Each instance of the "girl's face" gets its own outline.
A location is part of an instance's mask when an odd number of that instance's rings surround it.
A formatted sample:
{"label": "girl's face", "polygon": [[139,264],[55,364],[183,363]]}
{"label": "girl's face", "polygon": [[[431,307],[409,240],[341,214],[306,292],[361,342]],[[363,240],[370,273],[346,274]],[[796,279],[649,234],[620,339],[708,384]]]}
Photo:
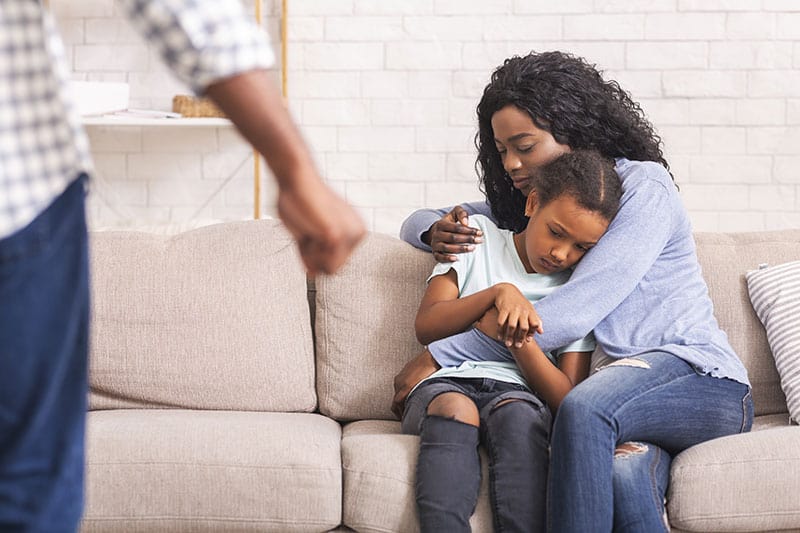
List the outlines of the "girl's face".
{"label": "girl's face", "polygon": [[525,267],[541,274],[551,274],[574,266],[588,250],[592,248],[606,231],[610,222],[598,213],[579,206],[572,196],[568,194],[561,195],[544,206],[539,206],[536,192],[529,195],[526,207],[526,216],[530,217],[526,230],[522,235],[524,242],[518,244],[524,246],[528,261]]}
{"label": "girl's face", "polygon": [[495,143],[505,170],[511,178],[515,187],[527,196],[531,192],[533,180],[539,169],[571,149],[568,145],[558,143],[550,133],[537,127],[529,115],[524,111],[511,104],[497,111],[492,117],[491,122]]}

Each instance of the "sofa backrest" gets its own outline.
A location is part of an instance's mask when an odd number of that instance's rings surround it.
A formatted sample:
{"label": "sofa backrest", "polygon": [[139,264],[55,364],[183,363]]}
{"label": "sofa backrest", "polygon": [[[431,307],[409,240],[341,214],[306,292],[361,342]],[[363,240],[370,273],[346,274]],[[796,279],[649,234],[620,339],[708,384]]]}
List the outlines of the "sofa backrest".
{"label": "sofa backrest", "polygon": [[[391,419],[392,378],[405,363],[423,348],[414,340],[413,321],[427,278],[434,264],[431,254],[417,250],[395,238],[371,234],[340,274],[319,279],[316,284],[317,386],[321,412],[340,420],[371,418]],[[777,264],[800,258],[800,229],[772,232],[734,233],[696,233],[699,258],[719,323],[749,371],[757,415],[786,412],[786,405],[764,331],[749,302],[743,274],[763,263]]]}
{"label": "sofa backrest", "polygon": [[374,233],[369,235],[340,272],[333,276],[320,277],[316,281],[316,316],[315,325],[317,360],[317,388],[320,412],[339,420],[374,419],[394,419],[390,410],[393,377],[407,361],[423,349],[416,340],[413,325],[417,309],[425,288],[425,281],[435,263],[431,254],[420,251],[394,237]]}
{"label": "sofa backrest", "polygon": [[[313,351],[306,278],[290,236],[277,221],[247,221],[214,225],[170,237],[132,232],[100,232],[91,234],[93,304],[90,381],[90,408],[167,407],[275,411],[313,411],[319,398],[319,411],[339,420],[391,419],[392,378],[421,348],[413,334],[413,320],[434,262],[432,256],[390,236],[371,233],[339,275],[319,277],[311,286],[316,308],[316,362]],[[787,412],[784,399],[764,331],[749,302],[744,274],[762,263],[777,264],[800,258],[800,229],[769,232],[696,234],[698,254],[720,324],[750,373],[757,415]]]}
{"label": "sofa backrest", "polygon": [[715,314],[721,327],[727,334],[731,344],[747,368],[752,387],[756,415],[783,413],[787,412],[786,402],[764,329],[751,306],[745,279],[746,272],[758,268],[760,264],[775,265],[800,259],[800,230],[784,230],[780,231],[735,233],[695,233],[698,255],[714,306]]}
{"label": "sofa backrest", "polygon": [[265,411],[313,411],[316,406],[313,346],[305,274],[290,236],[277,221],[247,221],[209,226],[170,237],[130,232],[98,232],[91,235],[92,297],[93,301],[90,358],[90,408],[163,407]]}

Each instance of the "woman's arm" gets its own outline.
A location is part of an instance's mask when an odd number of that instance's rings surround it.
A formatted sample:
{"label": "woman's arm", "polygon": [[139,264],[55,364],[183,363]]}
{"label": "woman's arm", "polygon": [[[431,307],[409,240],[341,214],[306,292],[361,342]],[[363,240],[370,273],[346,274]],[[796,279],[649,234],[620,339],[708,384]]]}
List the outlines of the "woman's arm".
{"label": "woman's arm", "polygon": [[664,172],[666,179],[630,177],[636,184],[625,190],[620,210],[604,235],[593,249],[588,252],[576,267],[568,282],[546,297],[536,302],[535,307],[545,327],[545,333],[535,339],[543,350],[550,351],[586,336],[632,292],[651,268],[663,251],[672,233],[674,206],[672,202],[680,202],[668,188],[674,187],[665,170],[654,163],[646,169],[637,169],[636,172]]}
{"label": "woman's arm", "polygon": [[[472,242],[469,238],[477,234],[475,228],[468,227],[464,218],[476,214],[482,214],[494,221],[490,207],[484,200],[441,209],[420,209],[411,214],[402,224],[399,235],[401,239],[418,248],[427,251],[432,251],[431,243],[441,242],[442,246],[449,244],[449,251],[439,250],[446,255],[457,253],[461,253],[465,250],[459,248],[465,243]],[[463,240],[468,237],[468,242]],[[448,260],[442,257],[442,261]],[[448,259],[452,261],[456,259]]]}

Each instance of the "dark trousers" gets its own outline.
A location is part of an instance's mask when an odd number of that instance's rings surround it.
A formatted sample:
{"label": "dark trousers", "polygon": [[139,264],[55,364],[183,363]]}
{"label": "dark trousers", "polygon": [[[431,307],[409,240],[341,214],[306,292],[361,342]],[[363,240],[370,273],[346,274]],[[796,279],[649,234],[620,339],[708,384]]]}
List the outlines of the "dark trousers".
{"label": "dark trousers", "polygon": [[84,440],[87,394],[87,347],[89,304],[87,238],[84,208],[84,176],[76,181],[27,227],[0,241],[0,532],[71,532],[77,530],[83,506]]}
{"label": "dark trousers", "polygon": [[[421,384],[408,398],[403,419],[403,432],[420,434],[420,448],[417,467],[416,498],[421,532],[470,532],[469,519],[476,505],[481,474],[478,444],[484,445],[488,456],[489,492],[495,532],[537,532],[545,530],[545,511],[549,440],[552,419],[550,411],[539,398],[520,385],[490,379],[435,378]],[[446,392],[458,392],[474,400],[480,416],[480,428],[454,420],[427,414],[427,406],[436,396]]]}

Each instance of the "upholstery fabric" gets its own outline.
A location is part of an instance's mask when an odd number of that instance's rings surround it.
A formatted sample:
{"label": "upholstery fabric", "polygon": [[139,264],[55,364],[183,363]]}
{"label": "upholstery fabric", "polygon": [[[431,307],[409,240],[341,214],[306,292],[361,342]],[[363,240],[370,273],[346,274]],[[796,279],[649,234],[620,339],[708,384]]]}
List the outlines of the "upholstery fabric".
{"label": "upholstery fabric", "polygon": [[320,415],[299,413],[248,413],[244,412],[131,409],[112,411],[96,411],[89,414],[87,438],[87,497],[83,532],[180,531],[325,531],[341,524],[341,495],[342,489],[340,450],[341,428],[336,422]]}
{"label": "upholstery fabric", "polygon": [[[417,530],[413,486],[419,437],[402,434],[389,409],[394,374],[423,348],[414,339],[413,320],[434,259],[391,236],[371,234],[340,273],[307,282],[293,243],[277,222],[250,221],[206,227],[171,237],[116,232],[92,234],[94,313],[91,379],[93,410],[89,415],[87,497],[84,531],[307,531],[412,532]],[[743,234],[696,234],[698,252],[718,319],[750,373],[757,415],[752,433],[711,441],[685,451],[674,459],[668,509],[673,532],[787,530],[799,531],[800,428],[788,425],[787,407],[764,329],[751,306],[744,274],[761,263],[780,264],[800,258],[800,230]],[[485,457],[481,455],[484,468],[480,497],[472,522],[473,531],[492,531]],[[318,394],[320,414],[289,412],[314,410]]]}
{"label": "upholstery fabric", "polygon": [[410,245],[386,235],[371,234],[353,255],[346,267],[334,276],[318,278],[316,282],[317,388],[320,412],[339,420],[376,419],[395,419],[390,410],[393,377],[407,361],[423,350],[415,338],[413,324],[418,306],[425,289],[425,280],[435,264],[431,254],[413,249]]}
{"label": "upholstery fabric", "polygon": [[800,452],[800,426],[775,427],[744,434],[720,438],[691,447],[675,457],[671,470],[670,486],[667,497],[670,524],[682,530],[701,532],[766,531],[797,528],[800,518],[798,499],[800,492]]}
{"label": "upholstery fabric", "polygon": [[781,387],[786,397],[787,406],[791,419],[796,422],[800,421],[800,260],[748,272],[746,276],[750,297],[753,307],[765,328],[767,337],[780,379]]}
{"label": "upholstery fabric", "polygon": [[753,389],[753,397],[756,415],[781,413],[786,411],[785,399],[763,327],[750,304],[745,278],[745,273],[756,268],[762,263],[777,264],[797,259],[800,255],[800,230],[786,230],[782,231],[741,233],[695,233],[698,255],[714,306],[715,315],[721,327],[727,334],[733,348],[746,366]]}
{"label": "upholstery fabric", "polygon": [[[414,493],[415,473],[419,440],[417,436],[400,434],[400,424],[396,422],[371,420],[354,422],[343,427],[342,452],[344,495],[343,525],[363,533],[380,533],[391,531],[410,533],[419,531]],[[476,509],[470,520],[473,533],[492,532],[492,518],[488,498],[488,480],[487,457],[481,448],[482,479]]]}
{"label": "upholstery fabric", "polygon": [[209,226],[170,237],[132,232],[103,232],[92,234],[93,317],[91,347],[90,409],[130,407],[168,407],[268,411],[310,411],[315,408],[314,359],[305,274],[290,235],[275,221],[246,221]]}

